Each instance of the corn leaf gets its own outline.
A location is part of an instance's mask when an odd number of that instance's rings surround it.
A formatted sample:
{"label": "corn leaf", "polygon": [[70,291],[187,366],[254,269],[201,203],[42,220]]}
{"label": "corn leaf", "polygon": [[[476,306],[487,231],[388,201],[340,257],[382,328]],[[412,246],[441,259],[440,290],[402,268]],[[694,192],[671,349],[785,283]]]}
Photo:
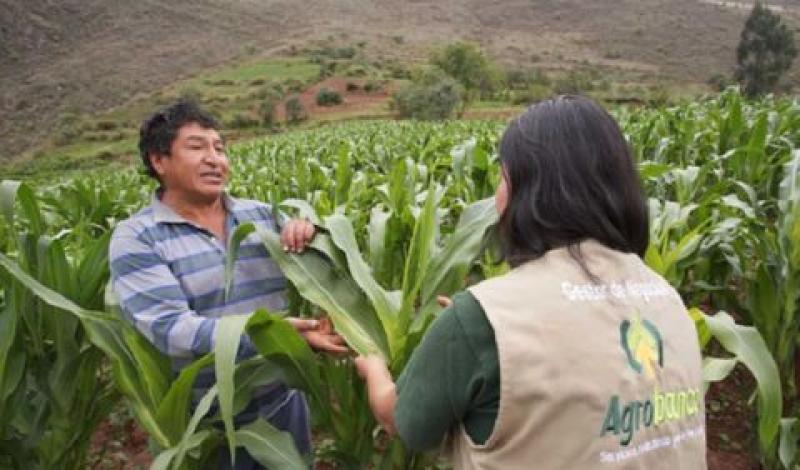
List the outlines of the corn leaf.
{"label": "corn leaf", "polygon": [[[201,421],[209,412],[214,401],[217,397],[217,386],[212,386],[200,400],[194,413],[188,424],[180,441],[176,447],[167,450],[169,457],[165,458],[163,462],[159,462],[159,457],[155,461],[167,466],[158,467],[166,469],[170,468],[180,469],[188,452],[201,444],[206,439],[212,436],[211,432],[207,430],[203,430],[196,432]],[[171,467],[168,465],[174,461]],[[232,461],[235,455],[232,455]]]}
{"label": "corn leaf", "polygon": [[195,361],[191,364],[183,368],[178,376],[170,385],[166,394],[157,406],[156,419],[165,434],[173,445],[178,443],[184,431],[188,427],[190,406],[193,386],[197,376],[203,369],[214,363],[213,355],[209,354]]}
{"label": "corn leaf", "polygon": [[464,278],[472,264],[479,255],[487,232],[497,222],[497,214],[493,198],[487,198],[467,206],[464,210],[454,231],[447,240],[445,247],[432,258],[422,283],[421,304],[426,304],[435,299],[436,295],[451,295],[463,285]]}
{"label": "corn leaf", "polygon": [[416,221],[404,270],[402,293],[403,297],[398,330],[402,332],[408,330],[414,305],[420,290],[432,256],[435,244],[435,236],[437,232],[437,223],[436,210],[438,197],[435,185],[431,185],[428,189],[427,196],[422,210]]}
{"label": "corn leaf", "polygon": [[259,309],[252,316],[247,325],[247,332],[259,353],[273,363],[282,367],[290,385],[307,391],[313,399],[322,402],[322,384],[319,366],[316,356],[294,327],[285,320],[270,314],[265,309]]}
{"label": "corn leaf", "polygon": [[369,299],[377,314],[390,341],[390,347],[392,346],[391,341],[395,334],[398,311],[400,307],[377,282],[372,275],[370,267],[363,258],[359,249],[351,223],[347,218],[341,215],[334,215],[325,218],[325,224],[333,241],[346,257],[350,272],[354,280]]}
{"label": "corn leaf", "polygon": [[798,444],[798,437],[799,439],[797,428],[797,418],[783,418],[781,421],[781,426],[779,446],[779,458],[785,469],[789,469],[794,468],[793,464],[796,460]]}
{"label": "corn leaf", "polygon": [[231,454],[231,465],[235,464],[235,449],[237,445],[233,420],[234,394],[235,396],[234,375],[235,365],[242,334],[249,319],[249,315],[231,315],[220,318],[217,323],[216,329],[214,350],[215,360],[215,369],[219,398],[219,405],[226,436]]}
{"label": "corn leaf", "polygon": [[229,237],[225,263],[225,288],[224,292],[225,299],[229,299],[233,281],[233,271],[241,243],[245,238],[255,231],[255,225],[252,223],[244,223],[239,225]]}
{"label": "corn leaf", "polygon": [[[376,354],[388,358],[388,344],[384,331],[370,303],[352,279],[336,271],[329,260],[323,255],[312,249],[300,254],[287,253],[283,251],[278,235],[269,231],[259,230],[259,235],[273,258],[301,295],[327,312],[330,316],[337,330],[354,350],[363,355]],[[319,233],[318,237],[325,236]]]}
{"label": "corn leaf", "polygon": [[758,430],[759,438],[762,449],[770,449],[778,435],[782,408],[781,384],[777,366],[761,336],[755,328],[747,326],[737,325],[727,313],[719,312],[712,316],[706,316],[706,322],[712,334],[727,351],[733,354],[738,361],[743,363],[754,376],[757,382],[759,419]]}
{"label": "corn leaf", "polygon": [[291,434],[279,430],[260,418],[236,431],[236,439],[248,452],[253,458],[266,468],[293,470],[304,470],[309,467],[297,450]]}
{"label": "corn leaf", "polygon": [[111,315],[105,312],[88,310],[80,307],[62,295],[44,286],[24,271],[13,261],[5,255],[0,254],[0,266],[11,276],[18,282],[24,286],[34,294],[42,301],[51,306],[70,313],[83,320],[93,321],[117,321]]}

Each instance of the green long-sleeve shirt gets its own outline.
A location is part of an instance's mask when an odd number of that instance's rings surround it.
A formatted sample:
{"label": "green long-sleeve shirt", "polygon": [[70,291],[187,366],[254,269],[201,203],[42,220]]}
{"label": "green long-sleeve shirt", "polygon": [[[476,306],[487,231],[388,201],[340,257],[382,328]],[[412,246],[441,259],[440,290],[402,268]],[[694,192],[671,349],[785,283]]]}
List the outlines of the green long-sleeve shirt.
{"label": "green long-sleeve shirt", "polygon": [[500,378],[497,348],[493,330],[480,305],[470,293],[464,292],[453,296],[453,305],[442,311],[430,327],[397,382],[398,398],[395,409],[395,423],[399,436],[409,448],[420,451],[431,449],[439,445],[450,429],[462,422],[466,431],[475,443],[480,444],[485,442],[491,434],[497,417],[500,392]]}

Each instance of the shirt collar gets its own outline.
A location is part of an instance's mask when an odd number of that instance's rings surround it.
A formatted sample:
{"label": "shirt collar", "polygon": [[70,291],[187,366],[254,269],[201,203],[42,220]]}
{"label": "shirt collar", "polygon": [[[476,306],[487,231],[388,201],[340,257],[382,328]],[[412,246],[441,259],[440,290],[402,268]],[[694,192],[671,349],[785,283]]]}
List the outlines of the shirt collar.
{"label": "shirt collar", "polygon": [[[153,210],[154,219],[156,223],[192,223],[175,212],[172,208],[160,200],[160,196],[163,191],[160,187],[151,195],[151,206]],[[236,199],[232,197],[225,192],[223,192],[221,197],[223,205],[227,212],[232,215],[236,207],[237,203]]]}

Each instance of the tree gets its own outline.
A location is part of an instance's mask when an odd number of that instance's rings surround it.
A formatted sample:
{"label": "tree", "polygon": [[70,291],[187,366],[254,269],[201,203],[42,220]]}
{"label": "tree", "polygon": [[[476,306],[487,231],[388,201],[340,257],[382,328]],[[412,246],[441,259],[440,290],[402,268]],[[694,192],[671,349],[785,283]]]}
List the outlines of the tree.
{"label": "tree", "polygon": [[431,63],[442,70],[461,84],[466,91],[468,99],[475,95],[485,98],[489,97],[499,87],[502,77],[500,72],[483,53],[478,47],[472,44],[461,42],[456,42],[446,47],[432,56]]}
{"label": "tree", "polygon": [[779,15],[771,11],[760,2],[757,2],[746,22],[741,34],[741,38],[737,50],[737,65],[735,77],[741,84],[746,95],[752,97],[766,93],[774,90],[781,77],[791,66],[793,60],[797,54],[794,43],[793,33],[781,20]]}

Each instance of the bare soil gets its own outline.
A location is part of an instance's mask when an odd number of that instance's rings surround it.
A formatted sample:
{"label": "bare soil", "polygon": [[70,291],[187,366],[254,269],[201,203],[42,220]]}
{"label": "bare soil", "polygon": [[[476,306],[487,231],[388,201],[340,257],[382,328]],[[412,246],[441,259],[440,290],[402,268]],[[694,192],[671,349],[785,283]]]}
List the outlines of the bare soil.
{"label": "bare soil", "polygon": [[102,422],[93,435],[91,441],[88,468],[92,470],[143,470],[149,468],[153,460],[148,449],[148,437],[146,432],[137,424],[133,418],[124,415],[120,418],[119,414],[113,414],[109,418]]}

